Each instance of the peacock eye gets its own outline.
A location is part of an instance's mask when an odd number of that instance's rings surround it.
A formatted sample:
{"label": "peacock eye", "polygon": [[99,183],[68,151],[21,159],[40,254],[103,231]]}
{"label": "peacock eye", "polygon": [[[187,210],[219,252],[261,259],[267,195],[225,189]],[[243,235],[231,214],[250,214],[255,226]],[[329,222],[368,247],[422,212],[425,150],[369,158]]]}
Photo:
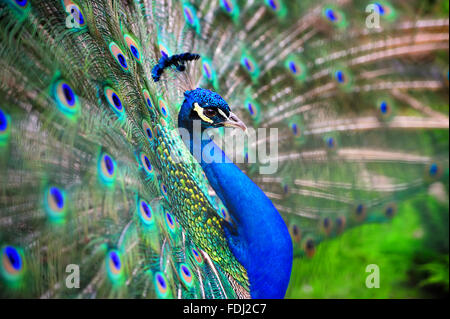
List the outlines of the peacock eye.
{"label": "peacock eye", "polygon": [[52,86],[52,93],[53,97],[56,102],[58,109],[64,114],[68,116],[72,116],[76,115],[80,107],[80,104],[78,98],[73,89],[66,81],[60,80],[55,82]]}
{"label": "peacock eye", "polygon": [[72,27],[80,29],[86,26],[86,21],[83,12],[79,6],[71,1],[72,0],[65,0],[64,3],[66,12],[71,15],[75,24],[72,24]]}
{"label": "peacock eye", "polygon": [[126,34],[124,35],[124,39],[128,46],[128,48],[130,51],[135,60],[140,63],[141,62],[141,58],[140,47],[139,45],[130,35]]}
{"label": "peacock eye", "polygon": [[217,111],[213,109],[204,109],[204,113],[207,117],[211,118],[217,115]]}
{"label": "peacock eye", "polygon": [[21,8],[26,8],[28,6],[28,2],[30,1],[26,0],[15,0],[15,2],[14,0],[15,4]]}
{"label": "peacock eye", "polygon": [[15,282],[21,278],[23,274],[24,270],[24,262],[23,257],[20,251],[16,248],[12,246],[3,246],[0,252],[1,257],[0,266],[0,270],[4,276],[4,277],[13,282]]}
{"label": "peacock eye", "polygon": [[107,271],[108,276],[110,280],[114,283],[120,283],[123,278],[124,266],[121,257],[120,252],[116,250],[112,250],[108,252],[108,253],[105,260]]}
{"label": "peacock eye", "polygon": [[66,206],[66,202],[65,195],[64,191],[56,187],[51,187],[46,191],[45,202],[45,207],[48,214],[52,221],[57,222],[62,221],[65,214]]}
{"label": "peacock eye", "polygon": [[126,57],[122,50],[121,49],[115,42],[111,42],[109,46],[110,51],[112,55],[118,64],[119,64],[123,71],[128,72],[129,70],[128,62]]}

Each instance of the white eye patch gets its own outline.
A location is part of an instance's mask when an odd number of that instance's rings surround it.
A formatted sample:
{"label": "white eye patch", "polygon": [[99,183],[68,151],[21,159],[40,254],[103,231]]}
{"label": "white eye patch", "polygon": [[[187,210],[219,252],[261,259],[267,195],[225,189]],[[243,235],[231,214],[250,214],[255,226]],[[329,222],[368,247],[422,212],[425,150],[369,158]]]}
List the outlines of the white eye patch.
{"label": "white eye patch", "polygon": [[204,110],[198,103],[194,103],[194,109],[193,109],[203,121],[210,123],[214,123],[215,122],[203,114]]}
{"label": "white eye patch", "polygon": [[222,115],[224,119],[228,119],[228,118],[224,112],[220,109],[218,109],[219,114],[221,114]]}

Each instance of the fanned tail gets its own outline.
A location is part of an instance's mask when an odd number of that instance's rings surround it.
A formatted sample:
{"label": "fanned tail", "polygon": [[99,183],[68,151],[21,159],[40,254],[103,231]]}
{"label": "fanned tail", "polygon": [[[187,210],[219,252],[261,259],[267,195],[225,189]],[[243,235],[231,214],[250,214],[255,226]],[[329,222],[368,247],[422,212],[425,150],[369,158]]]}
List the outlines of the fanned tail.
{"label": "fanned tail", "polygon": [[[229,252],[219,222],[218,205],[209,197],[201,170],[198,165],[177,166],[165,153],[176,148],[182,157],[188,154],[178,136],[172,134],[179,101],[177,82],[158,85],[151,80],[151,70],[162,55],[165,40],[155,4],[148,1],[107,1],[85,2],[65,0],[61,1],[7,1],[0,4],[1,27],[0,62],[2,68],[0,94],[1,127],[0,182],[0,240],[2,257],[0,295],[49,298],[66,297],[91,298],[116,297],[157,298],[216,298],[237,297],[229,281],[230,276],[248,297],[248,286],[245,271]],[[169,24],[182,30],[185,22],[171,17]],[[193,227],[194,216],[204,222],[204,226]],[[169,43],[181,43],[181,36]],[[190,198],[193,188],[197,197]]]}

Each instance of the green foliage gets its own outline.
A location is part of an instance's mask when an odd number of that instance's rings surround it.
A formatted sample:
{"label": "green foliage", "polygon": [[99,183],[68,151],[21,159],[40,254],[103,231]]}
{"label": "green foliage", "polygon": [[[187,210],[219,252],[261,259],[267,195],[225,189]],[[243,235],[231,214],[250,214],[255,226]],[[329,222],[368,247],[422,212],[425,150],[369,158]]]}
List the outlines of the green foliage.
{"label": "green foliage", "polygon": [[430,274],[428,277],[420,282],[420,286],[424,286],[437,284],[437,285],[441,284],[445,286],[447,291],[449,286],[449,255],[442,255],[441,258],[436,259],[436,261],[430,262],[420,267],[420,269]]}
{"label": "green foliage", "polygon": [[[430,196],[413,200],[400,204],[398,215],[390,223],[376,224],[367,224],[349,231],[342,236],[319,245],[315,256],[310,259],[298,259],[294,260],[293,273],[286,298],[423,298],[436,297],[448,292],[449,282],[448,229],[448,204],[442,204]],[[380,288],[366,288],[365,283],[366,278],[369,274],[364,271],[369,264],[378,264],[380,271]]]}
{"label": "green foliage", "polygon": [[449,1],[447,0],[441,0],[441,5],[443,13],[446,13],[448,16],[449,12]]}

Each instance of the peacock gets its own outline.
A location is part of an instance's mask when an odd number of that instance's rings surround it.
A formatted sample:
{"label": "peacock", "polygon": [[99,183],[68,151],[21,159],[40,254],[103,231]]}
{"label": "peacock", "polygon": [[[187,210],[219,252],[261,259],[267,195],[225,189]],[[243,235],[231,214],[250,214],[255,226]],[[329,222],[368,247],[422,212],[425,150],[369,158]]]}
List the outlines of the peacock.
{"label": "peacock", "polygon": [[319,243],[363,223],[388,221],[394,217],[401,202],[416,195],[431,192],[448,202],[448,74],[449,35],[448,1],[288,0],[1,0],[0,9],[0,297],[33,298],[285,298],[295,258],[312,258]]}

